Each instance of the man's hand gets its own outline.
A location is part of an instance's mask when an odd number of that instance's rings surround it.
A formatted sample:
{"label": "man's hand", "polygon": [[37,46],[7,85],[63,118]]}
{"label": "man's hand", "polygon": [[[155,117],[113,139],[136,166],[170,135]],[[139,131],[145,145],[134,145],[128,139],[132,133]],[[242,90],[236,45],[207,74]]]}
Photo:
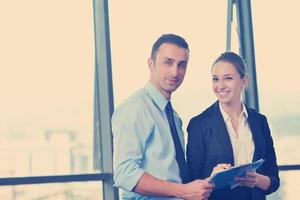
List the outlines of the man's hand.
{"label": "man's hand", "polygon": [[231,164],[223,163],[218,164],[216,167],[215,166],[211,174],[212,177],[215,173],[229,169],[231,166]]}
{"label": "man's hand", "polygon": [[184,185],[185,194],[184,195],[182,198],[185,200],[207,200],[210,195],[211,191],[212,192],[214,185],[210,183],[208,183],[208,179],[204,179],[206,180],[196,180],[194,181]]}

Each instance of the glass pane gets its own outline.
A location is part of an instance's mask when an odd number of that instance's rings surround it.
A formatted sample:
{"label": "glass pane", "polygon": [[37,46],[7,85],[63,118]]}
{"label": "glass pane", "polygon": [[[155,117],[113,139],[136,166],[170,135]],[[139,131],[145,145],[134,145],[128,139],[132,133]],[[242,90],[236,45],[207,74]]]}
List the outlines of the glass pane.
{"label": "glass pane", "polygon": [[183,83],[173,95],[172,99],[174,107],[181,117],[184,124],[184,130],[191,117],[202,111],[212,103],[215,99],[214,95],[211,89],[211,81],[210,72],[212,63],[217,56],[226,49],[227,0],[217,1],[189,1],[188,3],[181,1],[163,0],[155,0],[149,1],[131,0],[125,1],[111,0],[109,2],[112,54],[112,64],[114,87],[115,106],[119,105],[123,100],[140,88],[144,87],[149,77],[149,73],[147,64],[147,60],[150,55],[153,42],[162,34],[167,33],[173,33],[181,35],[188,41],[190,48],[191,54],[185,79]]}
{"label": "glass pane", "polygon": [[0,166],[0,177],[38,175],[46,175],[93,172],[93,100],[94,66],[93,17],[92,1],[57,0],[49,1],[30,0],[22,1],[10,0],[1,3],[0,10],[1,35],[0,40],[0,89],[1,93],[0,116],[0,160],[4,162]]}
{"label": "glass pane", "polygon": [[48,184],[29,185],[9,186],[1,187],[0,194],[0,199],[11,200],[70,200],[102,200],[102,182],[80,182],[78,183],[70,183]]}
{"label": "glass pane", "polygon": [[238,29],[237,12],[237,8],[236,4],[233,4],[232,16],[231,29],[231,47],[230,51],[232,51],[238,53],[239,53],[239,38],[240,40],[239,35]]}
{"label": "glass pane", "polygon": [[300,176],[300,171],[281,171],[280,174],[281,184],[279,190],[275,193],[272,194],[266,199],[271,200],[293,200],[298,199],[297,196],[299,196],[299,192],[298,192]]}
{"label": "glass pane", "polygon": [[300,89],[299,68],[298,64],[300,40],[299,35],[300,34],[299,23],[300,14],[298,10],[300,2],[295,0],[290,0],[283,2],[267,0],[265,1],[253,1],[253,11],[254,31],[257,68],[257,73],[260,105],[262,113],[266,114],[269,120],[275,144],[276,151],[278,156],[278,163],[282,165],[289,164],[300,164],[300,125],[299,121],[300,117]]}

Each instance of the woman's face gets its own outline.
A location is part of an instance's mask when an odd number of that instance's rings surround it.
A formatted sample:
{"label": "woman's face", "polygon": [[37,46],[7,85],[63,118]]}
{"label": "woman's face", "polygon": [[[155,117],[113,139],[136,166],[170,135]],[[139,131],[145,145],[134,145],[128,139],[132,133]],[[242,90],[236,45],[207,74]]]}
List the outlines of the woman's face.
{"label": "woman's face", "polygon": [[212,88],[221,104],[231,105],[240,104],[241,100],[241,94],[248,81],[247,77],[241,78],[241,77],[236,68],[232,63],[224,61],[220,61],[216,63],[215,63],[212,69]]}

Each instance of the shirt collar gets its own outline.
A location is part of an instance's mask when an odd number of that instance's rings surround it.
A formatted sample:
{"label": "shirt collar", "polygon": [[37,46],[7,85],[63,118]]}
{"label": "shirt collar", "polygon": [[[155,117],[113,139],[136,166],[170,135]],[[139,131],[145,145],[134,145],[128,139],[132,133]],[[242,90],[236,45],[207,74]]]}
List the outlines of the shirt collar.
{"label": "shirt collar", "polygon": [[[231,119],[230,117],[222,107],[219,101],[219,107],[224,120],[224,121],[228,122],[227,121]],[[248,118],[248,113],[246,107],[244,103],[242,103],[242,111],[241,115],[245,117],[246,118]]]}
{"label": "shirt collar", "polygon": [[241,109],[243,109],[242,112],[245,117],[248,118],[248,113],[246,107],[244,103],[242,103],[243,108]]}
{"label": "shirt collar", "polygon": [[164,111],[166,106],[168,102],[168,101],[161,93],[158,89],[149,82],[148,82],[145,87],[146,92],[150,95],[151,98],[159,108],[163,111]]}

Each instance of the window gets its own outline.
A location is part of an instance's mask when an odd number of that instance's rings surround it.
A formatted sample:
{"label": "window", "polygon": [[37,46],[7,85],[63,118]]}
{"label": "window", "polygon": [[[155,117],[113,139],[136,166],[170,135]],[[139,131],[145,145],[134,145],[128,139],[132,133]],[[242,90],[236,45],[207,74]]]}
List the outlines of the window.
{"label": "window", "polygon": [[0,160],[8,160],[0,166],[0,173],[1,177],[14,176],[49,175],[93,172],[93,115],[94,59],[93,20],[92,1],[52,1],[42,2],[33,0],[21,1],[23,2],[11,1],[7,2],[0,8],[2,29],[1,36],[0,87],[1,92],[0,119],[1,123],[0,134]]}
{"label": "window", "polygon": [[175,108],[182,118],[184,123],[184,129],[191,118],[202,111],[215,101],[215,97],[211,89],[211,79],[210,72],[212,63],[217,56],[226,50],[226,29],[227,1],[207,1],[203,2],[195,1],[190,1],[186,3],[169,0],[165,1],[153,0],[155,1],[142,1],[136,0],[122,1],[112,0],[109,2],[110,10],[110,21],[112,53],[112,64],[114,87],[115,107],[130,95],[145,85],[149,77],[149,73],[147,64],[147,60],[150,55],[152,45],[157,38],[162,34],[167,33],[173,33],[181,35],[185,38],[189,44],[191,53],[186,75],[184,82],[173,95],[172,100]]}
{"label": "window", "polygon": [[29,199],[36,200],[42,199],[49,200],[83,199],[92,200],[102,200],[102,195],[98,192],[101,191],[102,184],[97,182],[85,182],[83,183],[68,183],[48,184],[30,185],[8,186],[1,187],[0,197],[1,199],[10,200],[10,199],[15,200]]}
{"label": "window", "polygon": [[[281,165],[300,165],[300,135],[299,131],[300,127],[298,122],[300,115],[299,102],[300,104],[300,94],[298,74],[299,70],[298,64],[298,48],[300,44],[298,22],[300,15],[297,9],[300,5],[299,1],[289,0],[284,2],[276,2],[268,0],[266,1],[253,1],[253,10],[252,8],[254,29],[257,70],[257,75],[259,96],[261,112],[265,114],[268,118],[274,141],[278,164]],[[280,172],[281,178],[281,187],[278,193],[282,194],[282,199],[286,200],[295,199],[296,195],[296,180],[300,180],[299,171],[289,171],[287,172]]]}
{"label": "window", "polygon": [[[8,186],[1,186],[0,199],[84,199],[102,199],[101,186],[100,180],[106,180],[110,179],[108,174],[100,174],[98,170],[94,170],[94,79],[95,75],[93,7],[93,1],[39,1],[35,0],[17,1],[1,2],[0,11],[1,34],[0,41],[0,84],[1,98],[0,111],[0,158],[1,162],[0,171],[1,181],[9,179],[12,185],[26,182],[26,185]],[[52,182],[86,181],[89,180],[98,180],[94,182],[49,183]],[[27,185],[30,181],[34,182],[50,184]],[[1,185],[6,184],[8,182],[1,182]]]}

